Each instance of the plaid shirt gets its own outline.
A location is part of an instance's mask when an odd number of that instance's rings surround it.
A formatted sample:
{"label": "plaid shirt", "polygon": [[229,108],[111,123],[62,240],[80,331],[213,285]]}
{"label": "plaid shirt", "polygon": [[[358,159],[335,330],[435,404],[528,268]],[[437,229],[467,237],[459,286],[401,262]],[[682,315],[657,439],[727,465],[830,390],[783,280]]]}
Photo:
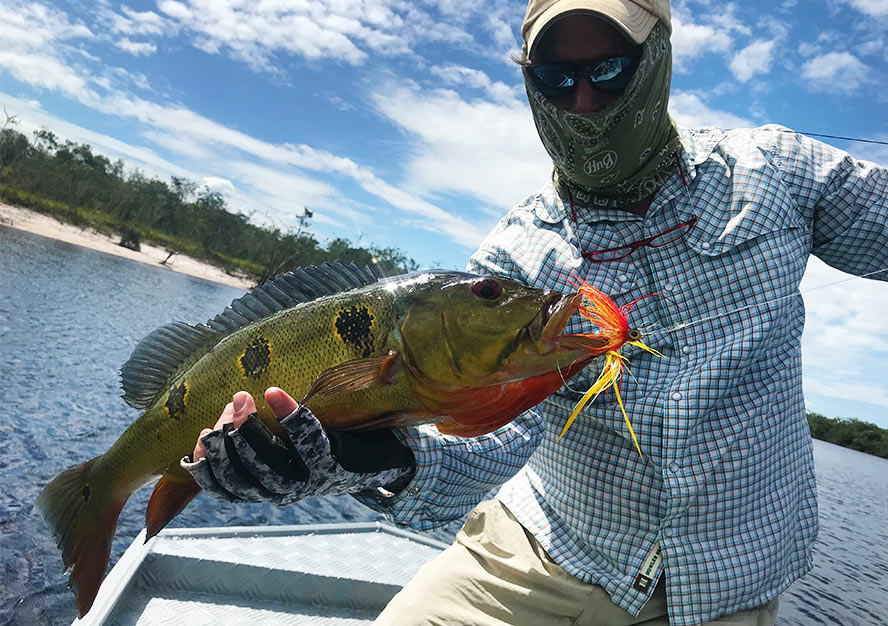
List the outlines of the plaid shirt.
{"label": "plaid shirt", "polygon": [[[592,210],[576,206],[576,222],[550,185],[509,212],[497,225],[468,264],[469,271],[512,278],[537,287],[570,292],[569,277],[576,274],[623,304],[646,294],[660,294],[638,302],[629,321],[645,329],[645,342],[666,356],[660,359],[637,349],[625,349],[635,378],[626,378],[621,391],[645,458],[638,457],[613,396],[600,398],[585,409],[561,441],[557,437],[577,399],[600,371],[595,362],[542,404],[494,433],[474,439],[443,436],[430,427],[400,431],[417,457],[417,474],[406,488],[387,502],[395,522],[425,530],[465,515],[490,489],[507,481],[498,495],[559,565],[582,580],[603,586],[616,604],[637,615],[665,571],[671,623],[681,625],[698,623],[766,603],[810,569],[818,523],[811,443],[802,392],[800,341],[805,312],[798,288],[810,252],[843,271],[862,275],[888,266],[888,170],[788,130],[772,126],[752,130],[682,130],[682,166],[658,192],[644,218],[613,209]],[[699,219],[686,237],[660,248],[645,247],[620,260],[603,263],[585,262],[579,251],[593,251],[642,239],[688,220],[694,214]],[[637,583],[640,571],[658,545],[663,551],[646,587]],[[589,332],[588,322],[574,315],[567,331]]]}

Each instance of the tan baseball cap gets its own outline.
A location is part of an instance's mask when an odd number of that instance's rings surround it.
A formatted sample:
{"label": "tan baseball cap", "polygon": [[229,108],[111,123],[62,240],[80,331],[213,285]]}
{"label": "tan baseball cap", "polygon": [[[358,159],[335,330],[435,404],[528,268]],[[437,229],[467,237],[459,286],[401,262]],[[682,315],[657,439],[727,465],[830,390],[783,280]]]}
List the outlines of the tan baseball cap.
{"label": "tan baseball cap", "polygon": [[671,16],[669,0],[530,0],[522,26],[522,35],[529,55],[537,38],[558,18],[569,12],[583,11],[599,14],[608,19],[618,27],[633,41],[637,44],[643,43],[658,20],[662,21],[671,34]]}

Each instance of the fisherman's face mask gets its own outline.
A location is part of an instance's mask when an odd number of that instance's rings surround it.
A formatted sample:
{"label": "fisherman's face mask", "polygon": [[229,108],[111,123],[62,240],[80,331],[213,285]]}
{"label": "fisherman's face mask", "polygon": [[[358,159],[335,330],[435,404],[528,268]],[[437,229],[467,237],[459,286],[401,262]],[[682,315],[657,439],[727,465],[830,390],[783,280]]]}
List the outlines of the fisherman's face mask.
{"label": "fisherman's face mask", "polygon": [[539,90],[525,69],[525,86],[536,126],[541,139],[554,164],[556,187],[561,195],[569,194],[582,205],[600,207],[622,207],[646,198],[656,192],[671,174],[673,154],[679,146],[678,136],[667,109],[671,77],[671,46],[666,28],[658,22],[645,42],[634,75],[617,102],[600,111],[585,113],[576,113],[560,110]]}

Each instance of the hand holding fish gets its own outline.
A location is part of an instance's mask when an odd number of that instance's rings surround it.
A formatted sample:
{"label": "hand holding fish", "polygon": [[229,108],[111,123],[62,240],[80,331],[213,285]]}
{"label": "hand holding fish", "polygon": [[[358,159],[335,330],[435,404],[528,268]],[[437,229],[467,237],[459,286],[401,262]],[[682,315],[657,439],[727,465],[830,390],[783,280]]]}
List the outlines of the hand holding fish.
{"label": "hand holding fish", "polygon": [[258,418],[254,399],[247,392],[238,392],[226,407],[213,429],[202,430],[192,457],[182,458],[181,465],[207,493],[230,501],[267,501],[279,504],[287,504],[310,497],[357,492],[382,487],[398,490],[395,485],[404,485],[413,474],[415,466],[413,454],[387,429],[356,433],[326,432],[312,413],[279,388],[272,387],[265,391],[265,399],[283,428],[285,440],[273,434]]}

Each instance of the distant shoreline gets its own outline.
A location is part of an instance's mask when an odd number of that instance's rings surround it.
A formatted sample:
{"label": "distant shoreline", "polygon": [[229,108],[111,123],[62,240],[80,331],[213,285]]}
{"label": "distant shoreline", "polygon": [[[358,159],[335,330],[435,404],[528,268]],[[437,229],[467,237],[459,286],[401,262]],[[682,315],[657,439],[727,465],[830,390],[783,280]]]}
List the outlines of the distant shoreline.
{"label": "distant shoreline", "polygon": [[123,247],[117,244],[117,239],[96,232],[88,228],[84,229],[73,225],[60,222],[53,218],[29,209],[0,203],[0,226],[5,226],[84,247],[213,282],[244,289],[251,289],[255,283],[250,280],[231,276],[221,269],[212,265],[181,254],[174,255],[166,264],[162,264],[169,254],[165,249],[143,244],[138,252]]}

